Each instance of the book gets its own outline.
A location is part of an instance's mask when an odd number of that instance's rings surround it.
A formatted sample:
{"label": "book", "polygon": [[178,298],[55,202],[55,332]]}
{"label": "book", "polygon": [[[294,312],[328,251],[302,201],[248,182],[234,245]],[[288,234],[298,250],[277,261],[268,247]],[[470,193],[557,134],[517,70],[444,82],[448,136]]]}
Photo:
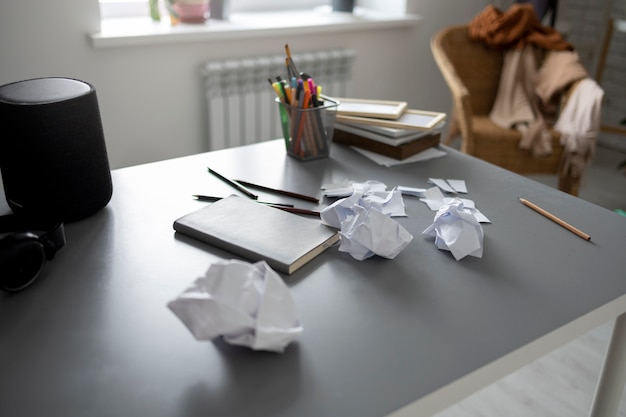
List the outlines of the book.
{"label": "book", "polygon": [[236,254],[252,261],[264,260],[274,269],[289,274],[294,272],[338,241],[340,236],[337,231],[323,224],[319,221],[306,218],[241,197],[232,195],[191,213],[185,215],[174,221],[174,229],[180,233]]}
{"label": "book", "polygon": [[427,149],[438,145],[440,141],[440,131],[432,132],[408,142],[396,145],[390,144],[349,132],[341,128],[336,126],[334,130],[333,140],[334,142],[356,147],[391,157],[395,159],[402,160],[414,155]]}
{"label": "book", "polygon": [[[351,128],[358,129],[361,131],[368,131],[391,138],[403,138],[407,136],[424,135],[431,130],[418,130],[402,129],[379,126],[371,124],[355,123],[337,122],[337,125],[347,126]],[[435,126],[434,126],[432,130],[442,129],[445,125],[445,119]]]}
{"label": "book", "polygon": [[396,120],[385,119],[381,118],[356,116],[337,113],[336,118],[336,122],[353,123],[358,123],[399,129],[416,130],[432,130],[443,121],[447,118],[445,113],[408,109]]}
{"label": "book", "polygon": [[393,146],[398,146],[413,141],[418,138],[426,136],[433,132],[428,131],[407,131],[410,133],[400,136],[389,136],[385,134],[372,131],[370,129],[362,127],[363,125],[357,125],[341,123],[336,123],[334,128],[360,136],[369,139],[378,141]]}

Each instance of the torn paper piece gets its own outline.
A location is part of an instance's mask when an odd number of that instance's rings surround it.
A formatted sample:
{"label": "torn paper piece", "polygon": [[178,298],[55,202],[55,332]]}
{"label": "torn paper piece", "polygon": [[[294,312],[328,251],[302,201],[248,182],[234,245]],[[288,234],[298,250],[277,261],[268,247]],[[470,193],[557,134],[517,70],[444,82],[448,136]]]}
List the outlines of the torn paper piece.
{"label": "torn paper piece", "polygon": [[199,278],[179,296],[168,303],[168,307],[184,324],[197,340],[209,340],[222,336],[227,343],[249,347],[253,349],[280,352],[302,332],[302,327],[298,318],[291,293],[279,275],[263,260],[253,264],[237,260],[213,263],[204,276]]}
{"label": "torn paper piece", "polygon": [[444,192],[456,194],[457,193],[467,193],[467,188],[464,180],[451,179],[447,179],[429,178],[429,182],[438,187]]}
{"label": "torn paper piece", "polygon": [[322,223],[337,229],[340,229],[343,221],[354,216],[354,207],[359,205],[361,198],[361,194],[354,194],[349,197],[342,199],[336,201],[322,210],[320,214]]}
{"label": "torn paper piece", "polygon": [[374,208],[391,217],[405,217],[406,216],[405,208],[401,193],[397,190],[391,191],[380,191],[367,193],[362,195],[361,200],[359,204],[367,209]]}
{"label": "torn paper piece", "polygon": [[467,256],[472,256],[481,258],[483,253],[483,241],[484,233],[481,225],[476,219],[470,209],[465,208],[461,199],[454,199],[439,209],[435,216],[433,224],[424,230],[423,234],[433,236],[435,236],[435,245],[440,249],[445,250],[449,250],[457,261]]}
{"label": "torn paper piece", "polygon": [[[336,201],[330,205],[322,212],[321,216],[324,223],[335,228],[339,229],[342,219],[353,214],[352,207],[356,205],[366,208],[366,209],[375,208],[387,215],[394,217],[406,217],[406,212],[402,195],[398,190],[386,191],[369,191],[365,192],[361,191],[364,187],[360,187],[350,196]],[[373,189],[381,189],[379,185]]]}
{"label": "torn paper piece", "polygon": [[467,193],[467,189],[466,184],[464,180],[451,179],[447,179],[446,181],[453,190],[458,193]]}
{"label": "torn paper piece", "polygon": [[390,259],[395,258],[412,240],[413,236],[397,222],[374,208],[368,209],[358,206],[354,206],[354,215],[344,220],[341,226],[339,251],[350,253],[356,260],[363,260],[375,255]]}
{"label": "torn paper piece", "polygon": [[444,200],[444,196],[440,188],[436,187],[431,187],[424,192],[424,196],[419,200],[427,204],[431,211],[435,211],[439,210],[445,203]]}
{"label": "torn paper piece", "polygon": [[404,186],[399,185],[396,189],[400,191],[403,195],[410,195],[418,197],[424,197],[424,194],[426,190],[425,188],[419,188]]}
{"label": "torn paper piece", "polygon": [[490,223],[490,220],[481,212],[476,208],[473,200],[456,197],[445,197],[445,196],[438,187],[433,187],[428,189],[424,193],[424,197],[420,198],[420,201],[424,202],[433,211],[437,211],[444,206],[448,204],[453,200],[457,199],[463,202],[465,208],[471,211],[480,223]]}
{"label": "torn paper piece", "polygon": [[369,180],[364,182],[346,181],[339,183],[329,183],[323,184],[321,188],[324,192],[323,194],[328,197],[347,197],[356,192],[366,193],[367,192],[386,191],[387,187],[384,183],[374,180]]}
{"label": "torn paper piece", "polygon": [[326,183],[321,186],[324,195],[328,197],[347,197],[352,195],[354,190],[352,185],[353,181],[347,181],[340,183]]}
{"label": "torn paper piece", "polygon": [[372,192],[383,192],[387,190],[387,186],[383,183],[379,181],[375,180],[369,180],[361,183],[357,182],[353,183],[354,192],[359,192],[363,193]]}
{"label": "torn paper piece", "polygon": [[455,189],[450,186],[444,179],[433,178],[429,178],[428,181],[434,185],[435,185],[440,188],[443,192],[452,193],[456,193]]}

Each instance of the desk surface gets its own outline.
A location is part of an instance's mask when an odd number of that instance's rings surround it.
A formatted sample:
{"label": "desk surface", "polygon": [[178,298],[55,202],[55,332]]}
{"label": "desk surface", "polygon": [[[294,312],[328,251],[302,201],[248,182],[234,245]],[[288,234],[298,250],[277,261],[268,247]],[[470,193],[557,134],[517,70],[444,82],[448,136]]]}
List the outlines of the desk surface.
{"label": "desk surface", "polygon": [[[329,159],[301,163],[286,156],[280,140],[113,171],[114,194],[109,206],[87,219],[66,226],[67,244],[32,288],[15,295],[0,294],[0,416],[226,416],[371,417],[427,414],[583,333],[626,311],[625,219],[605,209],[450,150],[445,158],[391,168],[379,167],[347,148],[335,144]],[[427,187],[427,177],[466,179],[470,197],[493,223],[485,226],[484,257],[455,261],[449,252],[437,250],[431,238],[420,234],[433,221],[434,213],[414,197],[404,197],[408,217],[397,219],[415,238],[395,260],[373,258],[360,262],[332,248],[284,280],[291,288],[305,332],[284,354],[256,352],[219,341],[198,342],[165,306],[216,260],[231,257],[230,253],[174,234],[172,222],[181,215],[206,205],[189,197],[193,194],[228,195],[234,191],[206,172],[207,165],[230,177],[319,196],[322,182],[377,179],[391,186]],[[517,197],[525,197],[592,235],[589,243],[519,203]]]}

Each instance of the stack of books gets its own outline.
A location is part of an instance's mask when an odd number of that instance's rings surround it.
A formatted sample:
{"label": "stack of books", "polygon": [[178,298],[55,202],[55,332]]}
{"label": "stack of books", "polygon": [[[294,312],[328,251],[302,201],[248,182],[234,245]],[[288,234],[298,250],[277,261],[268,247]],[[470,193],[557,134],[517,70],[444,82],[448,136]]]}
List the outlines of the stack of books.
{"label": "stack of books", "polygon": [[407,102],[400,102],[338,98],[340,104],[337,112],[333,138],[334,142],[356,147],[391,157],[395,159],[402,160],[439,144],[441,128],[445,122],[446,114],[442,113],[407,109]]}

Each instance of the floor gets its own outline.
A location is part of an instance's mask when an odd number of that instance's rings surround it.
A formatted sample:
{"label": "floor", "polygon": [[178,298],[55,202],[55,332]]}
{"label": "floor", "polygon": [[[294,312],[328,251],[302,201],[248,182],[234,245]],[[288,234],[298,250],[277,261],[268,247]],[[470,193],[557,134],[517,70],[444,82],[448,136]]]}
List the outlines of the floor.
{"label": "floor", "polygon": [[[580,417],[587,416],[591,406],[593,396],[612,328],[612,321],[573,341],[506,377],[502,380],[478,392],[459,403],[439,413],[435,417]],[[626,171],[617,169],[617,165],[626,159],[626,147],[609,145],[600,142],[593,162],[583,180],[579,197],[611,210],[620,209],[626,211]],[[549,176],[531,176],[535,180],[556,187],[556,178]],[[620,405],[618,417],[626,417],[626,390]]]}

